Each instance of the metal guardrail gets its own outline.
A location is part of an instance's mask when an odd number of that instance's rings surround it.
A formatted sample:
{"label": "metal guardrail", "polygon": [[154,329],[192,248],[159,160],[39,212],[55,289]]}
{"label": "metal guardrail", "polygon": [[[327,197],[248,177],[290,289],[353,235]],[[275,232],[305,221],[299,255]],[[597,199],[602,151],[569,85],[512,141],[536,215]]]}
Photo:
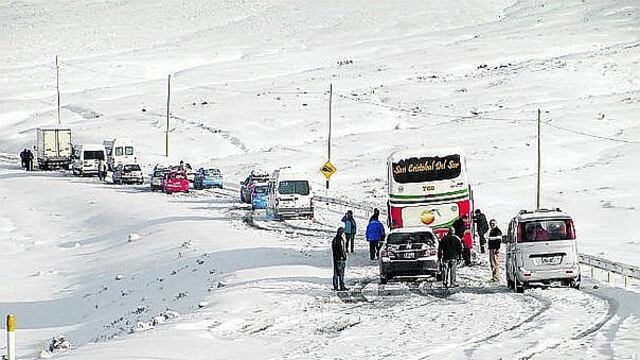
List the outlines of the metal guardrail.
{"label": "metal guardrail", "polygon": [[[630,265],[618,262],[612,261],[602,258],[585,254],[580,254],[579,259],[580,263],[589,267],[607,271],[608,274],[607,279],[611,279],[609,275],[611,273],[625,277],[625,285],[627,277],[628,278],[640,279],[640,267]],[[372,212],[376,205],[369,203],[360,203],[344,199],[339,199],[321,196],[315,196],[315,201],[343,206],[356,209]],[[381,215],[387,217],[387,212],[386,208],[379,208]]]}

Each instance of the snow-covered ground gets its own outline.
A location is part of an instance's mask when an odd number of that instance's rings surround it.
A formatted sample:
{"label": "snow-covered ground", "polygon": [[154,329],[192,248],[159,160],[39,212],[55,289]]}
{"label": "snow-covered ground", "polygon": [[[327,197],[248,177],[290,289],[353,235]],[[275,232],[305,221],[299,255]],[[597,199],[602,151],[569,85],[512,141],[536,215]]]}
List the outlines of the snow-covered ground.
{"label": "snow-covered ground", "polygon": [[61,356],[74,359],[347,358],[584,358],[637,357],[640,301],[635,294],[618,289],[538,291],[520,297],[483,281],[489,276],[479,267],[463,270],[468,290],[446,297],[425,285],[379,287],[375,281],[376,267],[365,258],[363,240],[347,271],[354,292],[342,299],[330,291],[329,239],[343,209],[319,209],[318,221],[278,225],[246,222],[250,214],[229,191],[209,191],[174,196],[152,193],[141,187],[118,187],[57,172],[24,174],[9,156],[34,143],[36,127],[56,124],[54,56],[59,54],[63,125],[71,127],[75,144],[126,136],[135,139],[146,167],[164,159],[166,77],[172,73],[172,112],[170,160],[221,167],[229,183],[237,183],[253,165],[269,169],[290,164],[307,173],[322,193],[323,177],[317,170],[325,160],[329,83],[334,84],[332,162],[338,167],[329,195],[384,204],[386,159],[391,150],[458,146],[466,151],[477,205],[502,225],[518,210],[535,204],[536,111],[543,110],[543,206],[560,206],[575,216],[582,252],[638,265],[640,239],[634,229],[640,218],[639,124],[636,115],[640,109],[640,5],[636,0],[517,1],[495,0],[371,2],[223,1],[11,1],[0,3],[0,199],[0,257],[0,311],[18,313],[20,355],[32,358],[53,334],[66,334],[75,349]]}

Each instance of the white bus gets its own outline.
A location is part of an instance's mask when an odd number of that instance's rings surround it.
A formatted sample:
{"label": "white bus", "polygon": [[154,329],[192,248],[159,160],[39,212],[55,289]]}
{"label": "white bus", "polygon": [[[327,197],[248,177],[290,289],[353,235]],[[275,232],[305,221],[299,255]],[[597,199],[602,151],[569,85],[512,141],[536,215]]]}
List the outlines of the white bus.
{"label": "white bus", "polygon": [[113,169],[119,165],[137,163],[137,153],[135,150],[134,144],[132,140],[128,138],[116,138],[116,139],[102,142],[107,151],[108,159],[108,164],[111,169]]}
{"label": "white bus", "polygon": [[[472,192],[468,182],[465,157],[460,149],[433,149],[393,152],[388,159],[388,203],[389,225],[391,229],[407,227],[429,226],[441,237],[454,222],[465,215],[469,216],[469,224],[471,223],[473,207]],[[473,245],[472,230],[467,230],[464,235],[463,240],[467,248],[471,249]],[[467,227],[473,230],[473,225]]]}

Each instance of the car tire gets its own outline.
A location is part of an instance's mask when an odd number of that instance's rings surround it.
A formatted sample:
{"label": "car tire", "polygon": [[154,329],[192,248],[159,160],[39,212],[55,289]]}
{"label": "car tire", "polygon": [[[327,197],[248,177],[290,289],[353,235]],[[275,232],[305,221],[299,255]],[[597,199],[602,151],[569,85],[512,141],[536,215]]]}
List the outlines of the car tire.
{"label": "car tire", "polygon": [[571,285],[570,285],[573,289],[580,290],[581,280],[581,275],[579,275],[577,279],[571,282]]}
{"label": "car tire", "polygon": [[384,285],[388,283],[388,280],[386,276],[382,275],[380,275],[379,282],[379,284]]}

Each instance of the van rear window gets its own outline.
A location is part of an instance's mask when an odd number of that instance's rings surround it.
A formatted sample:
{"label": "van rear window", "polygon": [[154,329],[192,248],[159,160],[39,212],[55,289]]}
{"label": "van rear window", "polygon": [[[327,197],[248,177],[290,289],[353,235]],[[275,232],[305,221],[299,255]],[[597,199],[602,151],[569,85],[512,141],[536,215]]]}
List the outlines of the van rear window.
{"label": "van rear window", "polygon": [[104,152],[102,151],[84,151],[84,159],[87,160],[104,160]]}
{"label": "van rear window", "polygon": [[575,239],[575,230],[571,219],[559,219],[557,220],[540,220],[520,223],[518,227],[518,242],[554,241],[561,240],[571,240]]}
{"label": "van rear window", "polygon": [[310,191],[308,181],[280,181],[278,188],[278,192],[281,194],[297,194],[305,196],[309,195]]}
{"label": "van rear window", "polygon": [[129,155],[129,156],[134,154],[134,148],[130,146],[126,146],[125,149],[125,155]]}

